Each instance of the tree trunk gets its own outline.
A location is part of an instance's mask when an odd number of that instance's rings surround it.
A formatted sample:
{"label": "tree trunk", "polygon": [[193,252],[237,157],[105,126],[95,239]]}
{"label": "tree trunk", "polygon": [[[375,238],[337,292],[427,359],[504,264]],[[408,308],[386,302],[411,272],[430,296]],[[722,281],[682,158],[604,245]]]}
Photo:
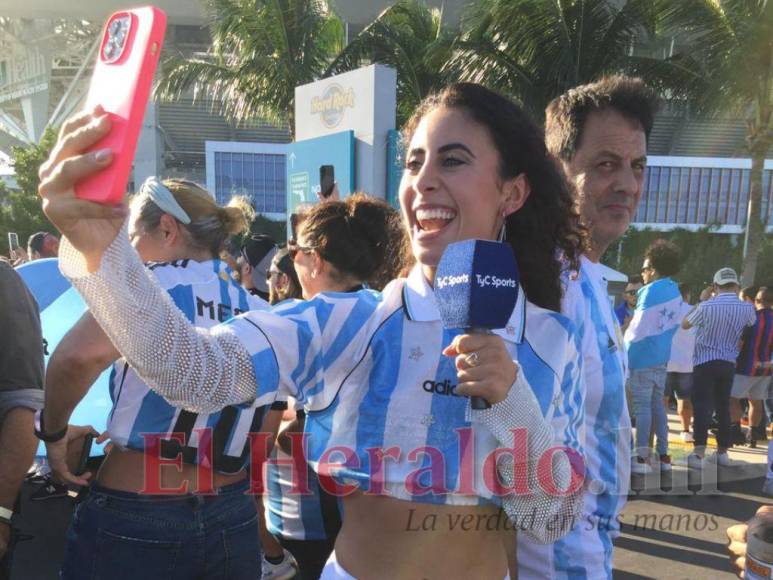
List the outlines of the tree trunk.
{"label": "tree trunk", "polygon": [[752,157],[752,163],[750,175],[750,190],[748,206],[746,233],[744,242],[743,263],[741,282],[743,286],[754,286],[755,277],[758,259],[767,223],[767,215],[763,221],[761,214],[761,205],[763,190],[763,173],[765,157],[771,144],[771,133],[769,129],[772,111],[770,107],[763,105],[757,108],[758,114],[756,119],[750,120],[748,124],[747,145]]}
{"label": "tree trunk", "polygon": [[763,170],[765,155],[754,150],[752,158],[752,165],[750,175],[750,190],[748,206],[746,230],[745,234],[741,282],[742,286],[754,286],[758,259],[765,227],[761,218],[761,205],[763,186]]}

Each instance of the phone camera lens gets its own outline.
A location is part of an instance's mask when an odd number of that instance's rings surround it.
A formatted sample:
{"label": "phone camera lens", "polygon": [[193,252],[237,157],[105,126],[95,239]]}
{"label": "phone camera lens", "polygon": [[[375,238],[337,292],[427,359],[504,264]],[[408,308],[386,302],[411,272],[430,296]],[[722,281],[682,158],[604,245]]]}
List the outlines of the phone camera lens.
{"label": "phone camera lens", "polygon": [[107,33],[108,37],[103,49],[103,58],[108,62],[112,62],[118,59],[122,54],[126,39],[130,21],[128,17],[122,17],[114,20],[109,24]]}

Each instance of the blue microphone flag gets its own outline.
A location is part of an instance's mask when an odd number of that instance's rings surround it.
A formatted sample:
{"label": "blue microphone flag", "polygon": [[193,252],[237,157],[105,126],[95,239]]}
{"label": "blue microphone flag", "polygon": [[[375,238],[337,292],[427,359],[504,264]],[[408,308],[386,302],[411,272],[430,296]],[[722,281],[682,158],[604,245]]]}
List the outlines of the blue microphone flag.
{"label": "blue microphone flag", "polygon": [[453,329],[467,329],[476,328],[497,329],[506,327],[517,301],[519,289],[519,275],[515,257],[509,244],[483,240],[466,240],[449,244],[442,256],[436,272],[434,288],[437,302],[444,328]]}

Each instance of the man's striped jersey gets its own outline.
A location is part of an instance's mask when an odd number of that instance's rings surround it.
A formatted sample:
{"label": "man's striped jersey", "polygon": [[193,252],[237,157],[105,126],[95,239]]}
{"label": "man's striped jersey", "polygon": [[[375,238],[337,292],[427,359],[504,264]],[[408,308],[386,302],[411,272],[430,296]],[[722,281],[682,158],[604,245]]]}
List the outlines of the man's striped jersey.
{"label": "man's striped jersey", "polygon": [[580,336],[585,384],[585,415],[584,442],[587,490],[585,494],[582,518],[570,533],[551,545],[538,545],[525,538],[518,538],[519,578],[611,578],[612,540],[619,535],[620,527],[617,518],[626,501],[630,475],[630,448],[631,426],[625,395],[626,359],[621,331],[607,292],[607,284],[598,266],[582,256],[579,276],[565,280],[565,292],[562,310],[576,325]]}
{"label": "man's striped jersey", "polygon": [[[457,377],[453,359],[441,353],[461,331],[444,330],[432,289],[417,266],[407,279],[394,280],[381,294],[369,291],[321,294],[307,302],[281,303],[269,313],[249,313],[228,323],[251,356],[258,381],[278,374],[279,385],[302,403],[307,411],[308,459],[317,472],[331,462],[345,465],[334,472],[341,482],[358,482],[362,489],[409,501],[469,505],[498,501],[483,479],[496,477],[494,460],[485,465],[490,472],[484,473],[484,458],[497,447],[513,446],[513,441],[499,443],[484,425],[470,422],[469,401],[455,392]],[[552,427],[553,444],[581,452],[579,431],[583,416],[583,391],[573,326],[566,317],[528,303],[522,292],[507,326],[494,332],[503,338],[508,351],[518,363],[532,395],[524,398],[523,404]]]}
{"label": "man's striped jersey", "polygon": [[756,311],[756,321],[754,325],[745,329],[742,335],[742,346],[736,364],[736,374],[751,376],[770,376],[773,372],[771,365],[771,354],[773,350],[773,309],[764,308]]}
{"label": "man's striped jersey", "polygon": [[[160,443],[162,456],[172,458],[182,453],[183,460],[189,463],[197,463],[200,438],[211,436],[214,469],[224,472],[236,472],[244,466],[249,448],[246,444],[248,431],[259,431],[264,409],[252,403],[230,406],[211,414],[197,414],[171,405],[147,386],[122,358],[114,363],[110,381],[110,393],[113,405],[108,418],[107,429],[113,442],[120,446],[141,451],[145,450],[145,434],[165,434]],[[270,307],[265,301],[252,296],[235,282],[227,265],[218,259],[201,262],[183,260],[167,263],[150,263],[148,268],[191,323],[198,327],[210,328],[243,312]],[[172,432],[184,434],[185,441],[183,445],[169,436]]]}
{"label": "man's striped jersey", "polygon": [[723,360],[735,364],[739,353],[739,344],[744,328],[754,325],[757,319],[754,306],[747,302],[740,300],[734,292],[724,292],[700,304],[685,318],[691,325],[697,327],[696,340],[694,355],[694,364],[697,365],[716,360]]}

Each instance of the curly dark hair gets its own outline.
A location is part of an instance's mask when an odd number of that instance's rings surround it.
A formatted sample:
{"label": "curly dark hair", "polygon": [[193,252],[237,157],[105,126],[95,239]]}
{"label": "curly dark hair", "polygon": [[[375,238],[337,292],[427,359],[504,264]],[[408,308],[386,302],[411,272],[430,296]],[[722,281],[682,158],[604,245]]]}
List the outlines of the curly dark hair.
{"label": "curly dark hair", "polygon": [[303,233],[306,243],[316,248],[322,258],[334,266],[338,274],[352,277],[379,290],[396,277],[403,267],[408,246],[407,235],[398,212],[382,200],[359,193],[340,201],[327,201],[314,206],[299,219],[298,227]]}
{"label": "curly dark hair", "polygon": [[672,242],[662,239],[657,239],[649,245],[645,251],[644,256],[645,260],[649,260],[651,267],[661,276],[665,277],[674,275],[679,271],[681,264],[681,252],[677,246]]}
{"label": "curly dark hair", "polygon": [[602,78],[598,81],[573,88],[552,100],[546,109],[545,136],[547,146],[551,153],[563,161],[570,162],[580,146],[583,130],[588,117],[591,113],[612,110],[616,111],[626,118],[636,122],[642,127],[648,142],[658,105],[657,96],[641,79],[619,75]]}
{"label": "curly dark hair", "polygon": [[530,301],[544,308],[559,311],[562,292],[560,277],[565,259],[571,269],[577,269],[580,255],[586,247],[587,235],[574,204],[572,191],[558,163],[547,151],[541,131],[520,107],[507,98],[478,84],[470,83],[451,84],[440,92],[425,99],[403,129],[404,140],[409,142],[421,118],[435,108],[444,107],[460,110],[487,130],[499,155],[499,177],[503,182],[524,173],[530,186],[530,194],[522,207],[506,218],[506,236],[517,258],[523,288]]}

